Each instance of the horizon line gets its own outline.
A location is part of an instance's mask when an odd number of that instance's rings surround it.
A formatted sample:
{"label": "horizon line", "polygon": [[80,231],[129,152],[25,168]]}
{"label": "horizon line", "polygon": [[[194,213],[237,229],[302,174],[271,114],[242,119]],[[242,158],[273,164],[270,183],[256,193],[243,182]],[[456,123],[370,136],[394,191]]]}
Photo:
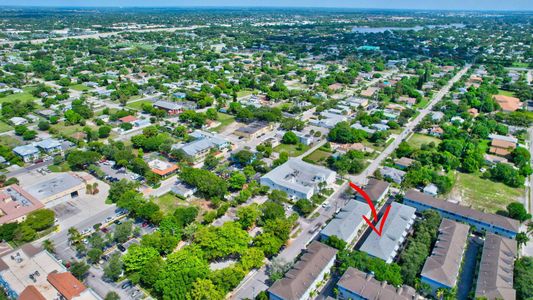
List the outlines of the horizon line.
{"label": "horizon line", "polygon": [[67,5],[35,5],[13,4],[11,5],[0,5],[0,8],[104,8],[127,9],[136,8],[140,9],[157,8],[189,8],[212,9],[216,8],[229,9],[280,9],[327,9],[350,10],[368,10],[403,11],[439,11],[462,12],[520,12],[533,13],[533,9],[522,10],[510,9],[499,9],[495,8],[489,9],[477,9],[473,8],[469,9],[451,8],[389,8],[367,7],[320,6],[300,6],[296,5],[282,6],[271,6],[249,5],[219,5],[215,6],[211,5],[179,5],[157,6],[145,6],[141,5],[129,6],[120,6],[112,5],[108,6],[96,5],[75,5],[71,6]]}

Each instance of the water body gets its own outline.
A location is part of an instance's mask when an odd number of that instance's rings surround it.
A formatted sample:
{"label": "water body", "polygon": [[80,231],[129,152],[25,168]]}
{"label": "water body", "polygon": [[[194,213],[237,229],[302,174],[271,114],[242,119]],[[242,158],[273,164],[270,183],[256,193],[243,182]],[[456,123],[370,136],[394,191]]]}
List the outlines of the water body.
{"label": "water body", "polygon": [[464,24],[456,23],[458,24],[436,25],[417,26],[411,27],[357,27],[357,26],[352,28],[352,32],[361,33],[382,33],[388,31],[407,31],[411,30],[418,31],[425,29],[432,29],[439,28],[437,29],[448,28],[464,28],[465,26]]}

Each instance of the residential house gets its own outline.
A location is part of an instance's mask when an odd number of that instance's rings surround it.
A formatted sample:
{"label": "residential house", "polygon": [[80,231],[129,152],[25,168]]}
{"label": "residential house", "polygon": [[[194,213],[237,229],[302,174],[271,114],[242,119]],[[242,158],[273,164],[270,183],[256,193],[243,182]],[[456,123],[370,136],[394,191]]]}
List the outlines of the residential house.
{"label": "residential house", "polygon": [[404,194],[404,204],[414,207],[419,211],[424,211],[427,209],[431,209],[435,210],[441,214],[441,216],[460,222],[464,222],[476,227],[477,230],[491,232],[510,238],[515,238],[519,231],[520,224],[517,220],[494,214],[485,213],[471,208],[447,201],[438,199],[413,189],[411,189]]}
{"label": "residential house", "polygon": [[171,192],[182,198],[186,199],[192,196],[197,190],[195,187],[190,186],[179,180],[177,180],[173,186],[171,188]]}
{"label": "residential house", "polygon": [[34,142],[34,146],[35,146],[43,151],[48,154],[59,153],[57,152],[62,152],[62,144],[59,140],[51,138],[48,138],[35,143]]}
{"label": "residential house", "polygon": [[389,179],[398,184],[401,184],[406,173],[405,171],[400,170],[386,166],[383,166],[380,171],[383,177]]}
{"label": "residential house", "polygon": [[20,117],[13,117],[9,119],[10,123],[15,126],[24,125],[28,123],[28,120],[24,118]]}
{"label": "residential house", "polygon": [[172,146],[172,149],[179,149],[183,151],[185,155],[191,159],[195,163],[202,162],[211,150],[218,151],[225,151],[230,147],[230,143],[226,140],[217,134],[216,134],[197,130],[190,134],[190,136],[195,138],[195,140],[186,144],[177,144]]}
{"label": "residential house", "polygon": [[324,186],[328,186],[334,182],[336,177],[336,172],[330,170],[326,168],[307,163],[297,158],[290,158],[288,161],[272,170],[260,178],[260,183],[274,189],[286,192],[289,196],[297,198],[309,199]]}
{"label": "residential house", "polygon": [[522,108],[523,104],[518,98],[509,96],[501,95],[494,95],[493,98],[500,107],[504,112],[513,112],[517,110]]}
{"label": "residential house", "polygon": [[168,115],[177,115],[184,111],[184,107],[183,105],[179,103],[166,101],[162,100],[157,100],[153,105],[154,108],[160,109],[166,111]]}
{"label": "residential house", "polygon": [[337,250],[331,247],[316,241],[310,243],[298,262],[286,273],[284,278],[276,281],[268,290],[269,300],[306,300],[311,298],[311,294],[316,287],[318,283],[322,281],[333,265],[337,254]]}
{"label": "residential house", "polygon": [[493,138],[491,141],[491,147],[489,148],[489,152],[500,156],[506,156],[510,154],[517,146],[518,145],[514,142],[510,141],[507,139]]}
{"label": "residential house", "polygon": [[407,169],[410,166],[416,161],[407,157],[403,157],[395,161],[395,166],[403,170]]}
{"label": "residential house", "polygon": [[298,140],[300,143],[305,145],[308,146],[312,144],[314,140],[314,137],[310,134],[306,134],[299,132],[294,132],[298,139]]}
{"label": "residential house", "polygon": [[24,162],[30,162],[36,160],[40,157],[40,152],[38,148],[32,145],[21,145],[23,146],[18,146],[14,148],[13,147],[13,152],[20,157],[21,157]]}
{"label": "residential house", "polygon": [[[363,190],[370,198],[374,203],[378,203],[385,199],[386,195],[387,195],[390,188],[390,184],[388,182],[372,178],[370,178],[365,186]],[[367,203],[365,199],[361,194],[357,194],[356,199],[365,203]]]}
{"label": "residential house", "polygon": [[423,190],[424,193],[433,196],[437,196],[438,192],[438,188],[435,184],[431,183],[427,185],[426,185]]}

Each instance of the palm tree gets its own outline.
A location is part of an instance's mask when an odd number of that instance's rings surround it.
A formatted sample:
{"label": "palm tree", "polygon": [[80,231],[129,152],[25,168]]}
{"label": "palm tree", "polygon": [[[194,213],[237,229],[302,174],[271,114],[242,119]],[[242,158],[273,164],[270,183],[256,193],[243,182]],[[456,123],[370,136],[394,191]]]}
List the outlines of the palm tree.
{"label": "palm tree", "polygon": [[517,234],[516,239],[518,245],[518,249],[520,250],[522,246],[528,243],[530,239],[529,238],[527,234],[523,232],[521,232]]}
{"label": "palm tree", "polygon": [[55,253],[55,247],[53,242],[48,239],[47,239],[45,240],[44,240],[42,245],[45,250],[51,253]]}
{"label": "palm tree", "polygon": [[528,234],[532,234],[533,232],[533,221],[531,221],[527,223],[527,232]]}
{"label": "palm tree", "polygon": [[68,230],[69,239],[73,244],[77,243],[81,240],[82,236],[78,230],[74,227],[70,227]]}
{"label": "palm tree", "polygon": [[92,186],[92,193],[93,195],[98,193],[99,191],[98,187],[98,183],[96,182],[94,182]]}
{"label": "palm tree", "polygon": [[436,295],[437,299],[442,299],[444,295],[445,291],[444,289],[440,288],[438,290],[437,288]]}
{"label": "palm tree", "polygon": [[90,184],[86,184],[86,192],[87,194],[91,194],[93,193],[92,190],[92,185]]}

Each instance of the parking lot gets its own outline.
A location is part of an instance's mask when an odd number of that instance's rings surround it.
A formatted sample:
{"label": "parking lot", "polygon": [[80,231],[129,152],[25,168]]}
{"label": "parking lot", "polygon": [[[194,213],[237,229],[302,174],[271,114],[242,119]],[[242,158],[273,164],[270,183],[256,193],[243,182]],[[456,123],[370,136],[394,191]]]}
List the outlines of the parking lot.
{"label": "parking lot", "polygon": [[98,165],[102,171],[106,174],[106,179],[112,182],[113,181],[117,181],[122,179],[133,180],[139,178],[139,175],[134,173],[130,171],[125,168],[116,168],[114,164],[114,162],[108,161],[104,162],[102,162],[98,164]]}

